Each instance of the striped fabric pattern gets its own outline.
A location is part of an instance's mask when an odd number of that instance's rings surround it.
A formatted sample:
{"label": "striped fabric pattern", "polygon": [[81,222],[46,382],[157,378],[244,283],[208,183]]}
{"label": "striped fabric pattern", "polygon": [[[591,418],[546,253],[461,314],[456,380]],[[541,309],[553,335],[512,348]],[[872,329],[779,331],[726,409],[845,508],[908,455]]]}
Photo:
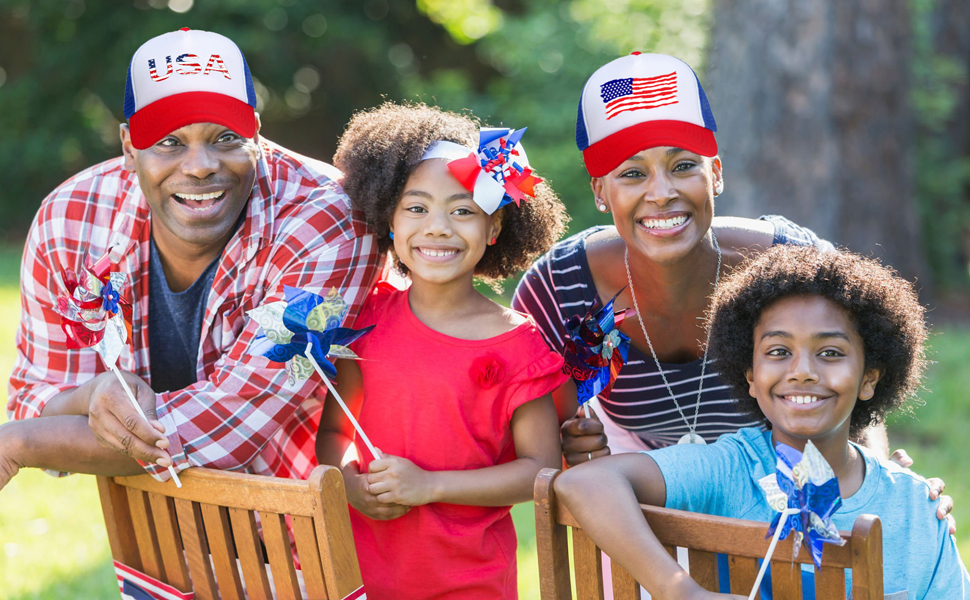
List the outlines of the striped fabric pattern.
{"label": "striped fabric pattern", "polygon": [[[532,315],[549,346],[557,352],[562,352],[565,333],[563,323],[573,315],[583,316],[597,295],[587,260],[585,244],[587,237],[605,228],[594,226],[559,243],[527,271],[517,287],[512,305],[515,309]],[[674,444],[689,431],[688,425],[678,411],[651,356],[631,345],[628,358],[608,399],[598,398],[602,408],[618,426],[635,434],[649,450]],[[696,430],[709,444],[722,434],[736,432],[739,428],[757,425],[752,418],[738,413],[732,393],[718,376],[716,362],[708,360]],[[690,363],[661,365],[682,410],[689,420],[693,420],[701,372],[701,358]],[[810,230],[800,227],[781,217],[762,217],[773,222],[776,230],[774,243],[814,244],[827,247],[832,246],[818,239]]]}

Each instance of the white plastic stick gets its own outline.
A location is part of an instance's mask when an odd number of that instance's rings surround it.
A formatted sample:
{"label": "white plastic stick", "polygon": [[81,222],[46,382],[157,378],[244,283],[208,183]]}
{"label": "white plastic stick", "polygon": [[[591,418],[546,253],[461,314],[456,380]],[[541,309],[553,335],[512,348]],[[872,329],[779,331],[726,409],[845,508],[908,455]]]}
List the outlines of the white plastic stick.
{"label": "white plastic stick", "polygon": [[747,600],[753,600],[758,592],[760,585],[778,541],[785,522],[789,516],[798,513],[800,509],[794,508],[787,508],[782,511],[776,530],[768,548],[766,556],[763,561],[752,590]]}
{"label": "white plastic stick", "polygon": [[382,454],[377,450],[366,435],[358,422],[330,381],[311,353],[312,343],[308,343],[305,354],[317,372],[323,380],[331,394],[336,400],[354,427],[358,434],[365,443],[372,454],[377,459],[382,458]]}
{"label": "white plastic stick", "polygon": [[[116,366],[112,364],[108,365],[110,369],[115,375],[121,384],[133,406],[135,407],[141,417],[147,421],[148,419],[144,412],[136,400],[132,391]],[[183,487],[178,476],[172,465],[168,465],[168,470],[173,480],[178,488]]]}
{"label": "white plastic stick", "polygon": [[588,400],[587,402],[583,403],[583,406],[585,418],[589,419],[590,418],[590,414],[588,406],[589,402]]}

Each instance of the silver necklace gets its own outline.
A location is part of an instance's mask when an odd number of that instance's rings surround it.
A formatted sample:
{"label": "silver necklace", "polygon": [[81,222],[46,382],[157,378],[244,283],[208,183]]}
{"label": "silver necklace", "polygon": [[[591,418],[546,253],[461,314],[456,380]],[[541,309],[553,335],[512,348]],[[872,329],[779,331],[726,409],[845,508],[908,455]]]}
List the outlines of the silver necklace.
{"label": "silver necklace", "polygon": [[[683,420],[688,427],[689,433],[684,435],[678,440],[677,444],[707,444],[702,436],[695,433],[703,389],[710,338],[710,331],[708,330],[702,362],[700,380],[692,423],[687,418],[672,389],[666,377],[645,327],[638,305],[628,260],[629,250],[625,246],[624,261],[627,278],[638,321],[658,371],[662,378],[668,392]],[[715,275],[714,292],[717,290],[722,259],[721,249],[712,230],[711,232],[713,244],[717,252],[717,270]]]}

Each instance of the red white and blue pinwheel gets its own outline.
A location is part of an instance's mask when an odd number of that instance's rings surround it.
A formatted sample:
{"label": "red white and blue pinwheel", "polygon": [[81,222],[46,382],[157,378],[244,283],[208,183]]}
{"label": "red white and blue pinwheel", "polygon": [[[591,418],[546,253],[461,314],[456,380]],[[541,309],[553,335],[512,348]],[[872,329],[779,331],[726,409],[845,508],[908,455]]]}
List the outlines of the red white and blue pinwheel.
{"label": "red white and blue pinwheel", "polygon": [[[61,326],[66,336],[66,347],[73,349],[93,347],[109,370],[113,372],[141,417],[148,420],[129,386],[118,369],[117,362],[130,336],[130,305],[122,299],[121,292],[128,283],[127,276],[111,269],[110,250],[92,264],[88,263],[77,277],[72,273],[65,274],[65,283],[70,295],[58,297],[54,309],[61,317]],[[168,470],[176,486],[181,487],[181,483],[173,467],[169,465]]]}
{"label": "red white and blue pinwheel", "polygon": [[808,548],[816,568],[820,568],[824,544],[844,545],[844,541],[831,519],[842,503],[838,480],[830,466],[814,444],[808,440],[803,453],[782,443],[775,443],[777,459],[776,472],[761,479],[759,483],[766,495],[768,504],[779,513],[770,524],[766,537],[773,538],[752,594],[755,593],[778,540],[785,539],[794,532],[795,538],[793,553],[796,558],[802,543]]}
{"label": "red white and blue pinwheel", "polygon": [[566,335],[563,354],[564,358],[563,372],[573,378],[577,387],[578,402],[584,407],[585,415],[589,417],[587,404],[594,396],[601,395],[608,397],[619,373],[628,356],[630,338],[618,330],[619,326],[627,316],[634,314],[630,309],[616,313],[613,304],[619,292],[611,300],[601,307],[597,297],[583,318],[575,314],[565,323]]}
{"label": "red white and blue pinwheel", "polygon": [[285,364],[289,383],[295,385],[306,380],[316,371],[375,457],[380,456],[330,381],[338,373],[330,359],[359,359],[347,346],[373,329],[373,325],[357,330],[340,326],[349,308],[337,291],[333,288],[325,297],[294,287],[284,286],[284,300],[265,304],[246,313],[259,324],[261,329],[248,350],[249,354],[268,358],[272,362]]}
{"label": "red white and blue pinwheel", "polygon": [[454,177],[468,190],[473,193],[474,201],[488,214],[512,202],[519,206],[522,200],[535,195],[535,186],[543,180],[534,175],[520,141],[527,128],[517,130],[506,128],[481,128],[478,147],[476,151],[452,142],[438,141],[427,150],[421,160],[444,158],[449,160],[448,168]]}
{"label": "red white and blue pinwheel", "polygon": [[116,363],[128,339],[128,325],[124,314],[128,309],[128,304],[121,299],[121,291],[127,283],[127,276],[118,272],[111,272],[110,253],[106,253],[93,264],[86,265],[77,277],[72,273],[65,274],[65,283],[70,295],[58,297],[54,310],[61,316],[61,327],[67,337],[66,346],[71,349],[94,347],[109,367]]}

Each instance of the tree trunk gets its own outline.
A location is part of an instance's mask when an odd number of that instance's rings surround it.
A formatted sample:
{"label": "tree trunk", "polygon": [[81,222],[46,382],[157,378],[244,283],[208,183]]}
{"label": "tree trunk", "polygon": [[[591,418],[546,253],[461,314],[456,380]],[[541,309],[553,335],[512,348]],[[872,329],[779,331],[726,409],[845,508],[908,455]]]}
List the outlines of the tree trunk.
{"label": "tree trunk", "polygon": [[706,82],[719,128],[718,141],[725,170],[725,193],[720,199],[719,214],[752,216],[779,212],[835,243],[861,253],[871,253],[896,267],[906,278],[920,277],[920,287],[927,291],[929,274],[920,242],[920,227],[914,202],[910,147],[913,137],[913,119],[907,102],[910,37],[906,0],[720,0],[716,2]]}

